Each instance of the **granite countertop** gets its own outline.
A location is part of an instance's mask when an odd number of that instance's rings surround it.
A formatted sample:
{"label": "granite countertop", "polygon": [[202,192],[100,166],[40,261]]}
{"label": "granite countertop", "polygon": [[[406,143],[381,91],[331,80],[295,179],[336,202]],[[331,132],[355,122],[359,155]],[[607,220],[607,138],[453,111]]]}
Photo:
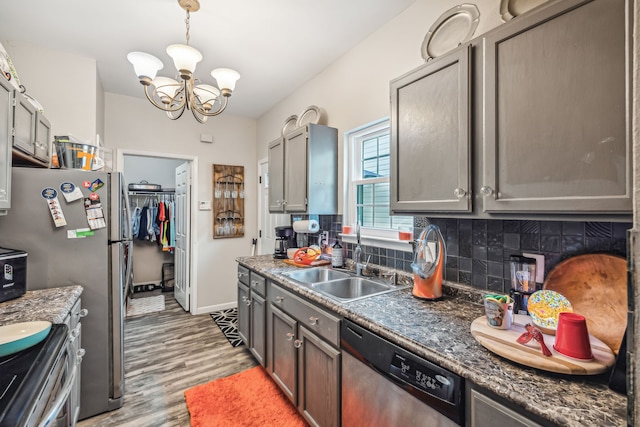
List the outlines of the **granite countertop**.
{"label": "granite countertop", "polygon": [[0,303],[0,326],[21,322],[36,321],[49,321],[55,324],[64,323],[65,318],[84,289],[77,285],[63,287],[30,291],[18,298]]}
{"label": "granite countertop", "polygon": [[[480,345],[471,335],[470,328],[472,321],[485,314],[481,302],[482,292],[469,287],[447,282],[444,287],[445,296],[439,301],[425,301],[412,297],[410,288],[345,303],[337,302],[291,280],[280,274],[295,269],[269,255],[237,258],[239,263],[255,271],[363,326],[416,354],[453,372],[544,419],[561,426],[626,426],[627,397],[608,389],[608,374],[589,376],[576,376],[551,373],[517,364],[494,354]],[[411,280],[407,274],[399,271],[402,282]]]}

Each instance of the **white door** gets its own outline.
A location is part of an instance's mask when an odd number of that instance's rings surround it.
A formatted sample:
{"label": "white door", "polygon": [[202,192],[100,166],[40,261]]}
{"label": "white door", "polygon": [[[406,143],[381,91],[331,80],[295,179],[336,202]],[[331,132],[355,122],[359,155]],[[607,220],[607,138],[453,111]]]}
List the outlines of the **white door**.
{"label": "white door", "polygon": [[186,162],[175,169],[175,229],[176,233],[175,252],[175,264],[174,273],[175,277],[174,294],[175,298],[185,311],[189,311],[190,307],[190,219],[189,213],[191,182],[191,164]]}
{"label": "white door", "polygon": [[290,217],[286,214],[270,214],[268,209],[269,205],[269,198],[268,159],[263,159],[259,161],[259,187],[258,191],[259,195],[259,233],[257,254],[273,254],[275,247],[275,227],[281,225],[290,225]]}

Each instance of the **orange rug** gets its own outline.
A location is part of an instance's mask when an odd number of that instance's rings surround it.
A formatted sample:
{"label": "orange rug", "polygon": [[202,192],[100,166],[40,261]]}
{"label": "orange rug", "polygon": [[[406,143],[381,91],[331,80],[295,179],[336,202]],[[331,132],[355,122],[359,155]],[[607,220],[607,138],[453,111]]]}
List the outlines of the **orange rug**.
{"label": "orange rug", "polygon": [[252,427],[257,426],[292,427],[304,427],[308,425],[289,400],[280,390],[261,366],[257,366],[236,374],[185,390],[185,397],[191,420],[191,427]]}

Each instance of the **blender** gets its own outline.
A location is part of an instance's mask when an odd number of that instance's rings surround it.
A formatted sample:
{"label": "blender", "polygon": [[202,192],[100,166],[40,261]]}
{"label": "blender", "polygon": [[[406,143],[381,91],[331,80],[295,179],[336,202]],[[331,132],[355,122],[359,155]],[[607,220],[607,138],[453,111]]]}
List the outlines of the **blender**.
{"label": "blender", "polygon": [[511,286],[510,294],[514,301],[514,314],[528,314],[528,308],[527,304],[530,295],[536,291],[536,259],[518,255],[510,255]]}

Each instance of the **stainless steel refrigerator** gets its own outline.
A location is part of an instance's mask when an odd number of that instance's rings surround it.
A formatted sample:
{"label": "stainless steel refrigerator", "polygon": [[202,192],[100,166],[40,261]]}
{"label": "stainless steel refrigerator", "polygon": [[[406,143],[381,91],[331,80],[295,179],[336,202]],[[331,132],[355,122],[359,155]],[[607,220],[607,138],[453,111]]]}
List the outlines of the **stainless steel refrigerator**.
{"label": "stainless steel refrigerator", "polygon": [[77,284],[83,286],[82,306],[88,310],[88,315],[82,319],[82,346],[86,351],[81,367],[81,400],[80,419],[122,407],[124,386],[123,351],[123,327],[124,307],[131,283],[132,249],[130,212],[121,174],[70,170],[23,168],[13,168],[11,207],[6,216],[0,216],[0,246],[27,251],[27,290],[45,289]]}

